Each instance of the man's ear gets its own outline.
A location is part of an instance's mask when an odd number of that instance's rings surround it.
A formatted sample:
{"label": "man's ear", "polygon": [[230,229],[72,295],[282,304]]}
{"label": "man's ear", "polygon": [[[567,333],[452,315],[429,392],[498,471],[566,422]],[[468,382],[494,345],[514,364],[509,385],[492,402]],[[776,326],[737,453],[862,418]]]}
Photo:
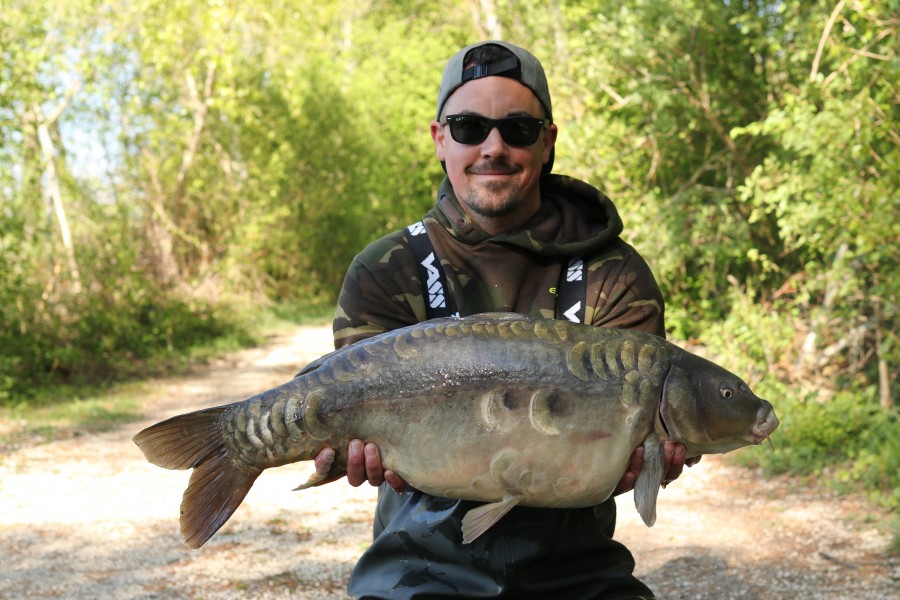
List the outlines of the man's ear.
{"label": "man's ear", "polygon": [[558,132],[557,124],[551,124],[545,129],[543,139],[543,163],[546,164],[550,159],[550,154],[555,144]]}
{"label": "man's ear", "polygon": [[436,154],[438,159],[443,162],[445,160],[444,143],[444,127],[438,120],[433,120],[430,126],[431,135],[435,145]]}

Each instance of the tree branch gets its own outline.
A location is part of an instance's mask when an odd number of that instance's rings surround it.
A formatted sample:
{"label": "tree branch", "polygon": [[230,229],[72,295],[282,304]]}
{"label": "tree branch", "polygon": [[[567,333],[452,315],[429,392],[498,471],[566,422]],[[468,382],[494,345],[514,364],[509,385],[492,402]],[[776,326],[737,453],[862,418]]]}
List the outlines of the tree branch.
{"label": "tree branch", "polygon": [[189,93],[189,99],[194,108],[194,126],[183,155],[181,164],[176,179],[176,189],[174,199],[177,205],[186,196],[187,177],[197,152],[204,128],[212,92],[216,68],[215,62],[210,61],[207,65],[207,70],[203,90],[202,98],[198,91],[192,74],[188,71],[185,77]]}
{"label": "tree branch", "polygon": [[75,81],[72,82],[66,90],[58,105],[47,115],[43,116],[43,121],[49,127],[60,117],[71,101],[80,90],[83,84],[83,81],[81,77],[76,77]]}
{"label": "tree branch", "polygon": [[825,26],[821,37],[818,46],[809,77],[810,81],[814,82],[818,73],[819,65],[826,41],[837,18],[843,9],[846,0],[840,0],[834,9]]}

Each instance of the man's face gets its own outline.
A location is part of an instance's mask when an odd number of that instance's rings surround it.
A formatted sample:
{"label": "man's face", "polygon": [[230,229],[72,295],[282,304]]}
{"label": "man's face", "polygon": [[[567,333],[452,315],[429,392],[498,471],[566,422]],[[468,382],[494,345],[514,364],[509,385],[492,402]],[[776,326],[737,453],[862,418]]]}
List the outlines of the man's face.
{"label": "man's face", "polygon": [[[556,136],[556,125],[551,125],[543,130],[535,144],[525,147],[512,146],[505,142],[497,128],[493,128],[483,142],[470,145],[462,144],[453,140],[448,126],[435,121],[430,125],[438,159],[444,161],[449,179],[457,197],[477,222],[493,234],[521,224],[536,212],[540,204],[539,182],[542,166],[548,161]],[[473,114],[496,119],[514,116],[546,117],[540,102],[527,87],[512,79],[498,76],[490,76],[466,82],[451,95],[444,106],[443,115],[462,114]]]}

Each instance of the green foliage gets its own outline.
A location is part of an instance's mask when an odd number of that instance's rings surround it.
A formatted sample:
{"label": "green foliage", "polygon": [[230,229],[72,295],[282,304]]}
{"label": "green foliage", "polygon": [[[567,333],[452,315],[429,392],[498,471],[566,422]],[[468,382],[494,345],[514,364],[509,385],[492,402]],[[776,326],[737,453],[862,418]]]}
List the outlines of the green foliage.
{"label": "green foliage", "polygon": [[843,491],[856,492],[869,489],[872,499],[893,509],[900,507],[900,423],[895,413],[886,413],[879,409],[874,388],[842,392],[824,402],[812,395],[800,400],[786,398],[779,402],[782,425],[773,437],[776,449],[772,453],[761,452],[741,454],[739,460],[760,465],[769,473],[785,473],[793,475],[812,475]]}
{"label": "green foliage", "polygon": [[864,374],[841,375],[832,383],[818,377],[807,381],[796,379],[797,336],[790,313],[765,310],[761,306],[748,303],[746,295],[734,292],[733,310],[726,320],[709,326],[699,338],[703,346],[715,352],[717,362],[744,377],[758,395],[771,401],[782,424],[773,436],[774,452],[747,452],[734,454],[736,462],[764,467],[765,472],[816,477],[843,491],[868,490],[872,499],[892,509],[900,507],[900,423],[896,410],[886,411],[879,406],[877,389]]}
{"label": "green foliage", "polygon": [[120,279],[117,290],[85,300],[73,299],[65,311],[60,303],[53,311],[38,315],[6,312],[0,322],[0,364],[3,374],[0,384],[0,403],[11,405],[36,396],[45,388],[63,385],[96,385],[123,378],[156,374],[180,357],[190,355],[192,350],[228,337],[243,346],[252,341],[242,320],[226,307],[211,305],[195,299],[184,299],[151,291]]}

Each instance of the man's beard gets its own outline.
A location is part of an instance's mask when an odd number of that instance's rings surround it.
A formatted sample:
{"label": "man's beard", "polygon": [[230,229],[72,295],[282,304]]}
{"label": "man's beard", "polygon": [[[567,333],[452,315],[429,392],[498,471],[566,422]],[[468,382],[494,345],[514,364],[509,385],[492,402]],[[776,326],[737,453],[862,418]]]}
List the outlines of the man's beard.
{"label": "man's beard", "polygon": [[[515,187],[511,188],[508,183],[496,182],[489,182],[480,186],[469,185],[464,196],[460,198],[469,210],[483,217],[492,218],[505,217],[515,212],[520,206],[522,202]],[[516,169],[505,163],[492,162],[487,164],[480,165],[469,170],[469,174],[492,173],[514,173]]]}
{"label": "man's beard", "polygon": [[[491,218],[496,218],[508,216],[517,210],[521,203],[517,197],[509,195],[509,190],[499,189],[488,193],[489,198],[484,198],[485,194],[474,191],[462,199],[467,208],[473,212],[481,216]],[[501,195],[504,191],[508,192],[506,196]],[[492,185],[488,187],[496,187]]]}

